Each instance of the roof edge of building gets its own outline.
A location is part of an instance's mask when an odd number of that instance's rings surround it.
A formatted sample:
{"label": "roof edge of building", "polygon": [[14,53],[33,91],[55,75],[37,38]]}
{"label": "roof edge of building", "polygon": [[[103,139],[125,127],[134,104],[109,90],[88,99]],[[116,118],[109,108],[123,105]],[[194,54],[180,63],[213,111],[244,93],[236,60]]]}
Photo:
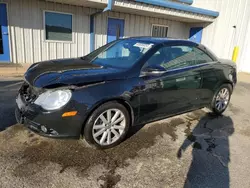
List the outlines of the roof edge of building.
{"label": "roof edge of building", "polygon": [[199,14],[213,17],[217,17],[219,16],[219,12],[206,9],[199,8],[191,6],[184,4],[177,3],[168,1],[158,0],[134,0],[137,2],[153,5],[167,8],[174,9],[182,11],[186,11],[187,12]]}
{"label": "roof edge of building", "polygon": [[193,4],[193,0],[176,0],[177,2],[189,4],[189,5]]}

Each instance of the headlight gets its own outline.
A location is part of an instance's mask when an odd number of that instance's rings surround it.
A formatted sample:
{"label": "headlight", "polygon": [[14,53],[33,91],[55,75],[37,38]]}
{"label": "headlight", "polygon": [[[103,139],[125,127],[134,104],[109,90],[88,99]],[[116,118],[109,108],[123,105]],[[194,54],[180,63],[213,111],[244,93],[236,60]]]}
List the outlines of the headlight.
{"label": "headlight", "polygon": [[55,91],[47,91],[43,93],[36,99],[34,103],[38,105],[39,105],[46,110],[55,110],[60,108],[68,103],[72,95],[72,94],[70,90],[59,90]]}

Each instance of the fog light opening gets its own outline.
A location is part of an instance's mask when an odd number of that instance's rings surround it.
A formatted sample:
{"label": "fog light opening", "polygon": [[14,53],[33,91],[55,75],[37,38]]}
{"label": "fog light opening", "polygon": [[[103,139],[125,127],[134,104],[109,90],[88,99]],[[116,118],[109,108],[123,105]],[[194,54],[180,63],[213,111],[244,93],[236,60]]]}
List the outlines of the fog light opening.
{"label": "fog light opening", "polygon": [[54,131],[56,130],[50,129],[50,134],[54,135],[58,135],[58,132]]}
{"label": "fog light opening", "polygon": [[46,127],[42,125],[41,128],[41,129],[44,133],[48,133],[46,132],[48,131]]}
{"label": "fog light opening", "polygon": [[43,125],[41,125],[40,128],[40,130],[44,133],[51,135],[58,135],[58,132],[53,129],[47,127]]}

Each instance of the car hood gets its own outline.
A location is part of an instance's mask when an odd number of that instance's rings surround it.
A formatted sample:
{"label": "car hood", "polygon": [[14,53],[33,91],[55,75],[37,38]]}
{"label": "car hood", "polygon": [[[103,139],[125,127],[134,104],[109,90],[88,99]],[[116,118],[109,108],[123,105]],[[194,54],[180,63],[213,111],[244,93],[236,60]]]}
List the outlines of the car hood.
{"label": "car hood", "polygon": [[31,85],[40,88],[51,88],[60,86],[75,85],[82,85],[90,83],[94,83],[104,81],[117,79],[121,79],[125,78],[125,74],[126,70],[122,69],[118,69],[109,67],[105,67],[93,64],[89,61],[84,59],[78,58],[73,58],[71,59],[65,59],[46,61],[33,64],[27,71],[25,74],[25,80]]}

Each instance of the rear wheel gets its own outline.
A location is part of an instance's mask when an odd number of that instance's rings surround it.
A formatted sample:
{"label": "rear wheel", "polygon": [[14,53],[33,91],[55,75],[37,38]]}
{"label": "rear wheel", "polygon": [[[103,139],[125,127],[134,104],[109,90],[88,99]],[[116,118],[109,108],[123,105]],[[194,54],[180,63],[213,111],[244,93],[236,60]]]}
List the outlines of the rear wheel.
{"label": "rear wheel", "polygon": [[97,148],[105,149],[113,147],[117,145],[124,140],[125,137],[128,131],[130,124],[130,116],[127,110],[122,104],[115,102],[109,102],[104,104],[99,107],[92,113],[87,122],[85,126],[84,131],[85,140],[91,145],[96,147]]}
{"label": "rear wheel", "polygon": [[229,84],[223,84],[217,91],[215,94],[211,103],[211,109],[215,114],[220,115],[226,110],[229,104],[231,98],[232,90],[232,86]]}

